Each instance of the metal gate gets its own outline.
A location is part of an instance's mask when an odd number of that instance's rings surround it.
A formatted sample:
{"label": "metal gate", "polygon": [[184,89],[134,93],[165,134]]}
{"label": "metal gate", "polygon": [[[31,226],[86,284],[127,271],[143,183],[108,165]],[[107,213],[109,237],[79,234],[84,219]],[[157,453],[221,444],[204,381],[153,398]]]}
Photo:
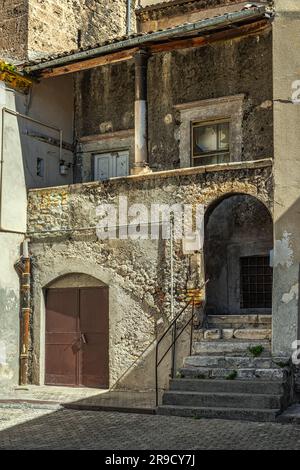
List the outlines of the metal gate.
{"label": "metal gate", "polygon": [[70,288],[48,289],[46,293],[46,345],[45,384],[50,385],[108,388],[109,384],[109,298],[107,286],[86,288]]}

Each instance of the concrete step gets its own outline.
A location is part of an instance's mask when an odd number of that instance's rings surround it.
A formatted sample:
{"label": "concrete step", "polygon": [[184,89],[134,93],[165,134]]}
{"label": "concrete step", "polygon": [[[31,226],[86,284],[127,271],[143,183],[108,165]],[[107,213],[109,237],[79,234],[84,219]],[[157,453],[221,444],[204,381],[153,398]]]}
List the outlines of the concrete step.
{"label": "concrete step", "polygon": [[247,356],[251,357],[251,353],[249,349],[254,347],[261,346],[263,347],[263,351],[260,357],[270,356],[271,350],[271,345],[269,341],[253,341],[231,340],[220,340],[218,341],[194,341],[193,346],[193,354],[198,355],[222,355]]}
{"label": "concrete step", "polygon": [[239,380],[221,380],[213,379],[215,380],[187,379],[174,379],[170,381],[170,391],[204,392],[202,393],[215,392],[233,393],[256,394],[283,395],[285,391],[284,383],[273,381],[265,381],[255,380],[251,381]]}
{"label": "concrete step", "polygon": [[199,407],[175,406],[165,405],[159,407],[157,413],[161,415],[170,416],[178,416],[196,418],[210,418],[217,419],[238,420],[260,422],[275,422],[277,417],[280,413],[279,409],[270,410],[268,409],[246,409],[215,407],[209,407],[205,408]]}
{"label": "concrete step", "polygon": [[283,413],[278,417],[277,421],[283,423],[287,424],[289,424],[287,423],[300,425],[300,404],[293,404]]}
{"label": "concrete step", "polygon": [[192,367],[223,368],[237,369],[244,368],[266,369],[270,369],[281,368],[288,362],[282,358],[277,359],[272,357],[256,357],[234,356],[211,356],[207,355],[203,356],[195,355],[185,358],[184,364],[184,368]]}
{"label": "concrete step", "polygon": [[287,368],[265,368],[241,368],[237,369],[231,368],[203,367],[185,367],[180,370],[181,377],[184,378],[209,379],[227,379],[234,378],[240,380],[252,380],[277,381],[284,382],[288,379],[289,371]]}
{"label": "concrete step", "polygon": [[281,400],[281,396],[277,395],[252,394],[230,393],[205,393],[197,392],[175,391],[168,391],[163,396],[163,405],[198,407],[210,407],[235,408],[242,409],[240,408],[250,409],[248,408],[257,409],[281,409],[282,405]]}
{"label": "concrete step", "polygon": [[272,315],[209,315],[207,318],[207,322],[211,328],[218,328],[222,329],[227,328],[232,328],[236,329],[245,328],[266,328],[270,329],[272,326]]}

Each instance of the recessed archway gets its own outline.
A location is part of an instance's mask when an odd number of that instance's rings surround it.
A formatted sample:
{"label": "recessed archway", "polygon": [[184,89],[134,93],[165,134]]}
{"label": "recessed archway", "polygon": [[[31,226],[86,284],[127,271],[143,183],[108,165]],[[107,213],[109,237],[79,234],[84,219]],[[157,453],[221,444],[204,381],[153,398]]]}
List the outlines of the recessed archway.
{"label": "recessed archway", "polygon": [[265,205],[255,197],[245,194],[230,194],[214,202],[207,210],[205,224],[205,237],[204,250],[206,279],[209,280],[207,287],[207,298],[206,309],[208,314],[228,315],[233,314],[243,314],[272,313],[272,272],[270,254],[273,248],[273,224],[271,214]]}

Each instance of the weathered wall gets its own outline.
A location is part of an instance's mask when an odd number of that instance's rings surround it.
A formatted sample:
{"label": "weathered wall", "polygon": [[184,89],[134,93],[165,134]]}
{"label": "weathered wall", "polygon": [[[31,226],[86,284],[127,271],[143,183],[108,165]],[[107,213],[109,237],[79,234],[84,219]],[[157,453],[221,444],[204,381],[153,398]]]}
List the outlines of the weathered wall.
{"label": "weathered wall", "polygon": [[[0,27],[1,31],[0,46],[0,55],[14,60],[35,59],[53,53],[68,51],[81,47],[86,47],[116,37],[124,35],[126,31],[127,0],[3,0],[1,4],[1,12]],[[135,30],[135,19],[132,9],[132,30]]]}
{"label": "weathered wall", "polygon": [[[50,53],[56,53],[75,49],[80,45],[84,47],[115,37],[124,35],[126,31],[126,0],[44,0],[29,0],[29,56],[33,58]],[[81,44],[78,43],[79,33],[81,36]]]}
{"label": "weathered wall", "polygon": [[[300,246],[300,230],[299,215],[300,209],[299,186],[300,162],[300,136],[298,131],[300,122],[299,87],[300,58],[297,50],[300,44],[300,6],[298,0],[275,0],[275,5],[277,12],[273,26],[274,88],[274,153],[275,165],[274,169],[275,187],[275,242],[274,281],[278,288],[274,291],[273,342],[273,349],[276,354],[281,353],[290,354],[292,350],[292,343],[299,338],[299,288]],[[291,100],[293,92],[298,90],[296,96],[298,103]]]}
{"label": "weathered wall", "polygon": [[[110,384],[112,385],[126,372],[126,377],[121,380],[122,387],[134,388],[154,387],[154,351],[151,345],[157,334],[167,326],[170,312],[170,247],[167,241],[136,240],[98,240],[94,230],[82,232],[60,233],[60,229],[95,226],[97,222],[96,207],[103,202],[117,203],[119,196],[128,196],[128,203],[144,203],[150,211],[150,203],[196,203],[207,204],[224,194],[234,192],[251,194],[259,198],[271,209],[272,205],[272,183],[270,163],[257,164],[248,169],[241,164],[227,170],[206,172],[202,170],[178,170],[173,174],[151,175],[144,177],[121,178],[103,183],[92,183],[68,187],[29,191],[29,232],[38,232],[31,234],[31,248],[34,270],[33,274],[34,292],[32,380],[43,383],[44,311],[43,288],[55,279],[67,273],[83,273],[91,275],[109,286],[110,296]],[[190,275],[190,255],[183,255],[181,242],[177,242],[175,252],[175,287],[177,293],[186,288]],[[178,367],[182,362],[182,357],[188,354],[188,346],[185,341],[178,358]],[[133,367],[134,361],[149,347],[143,360],[138,362],[138,367]],[[166,384],[169,370],[163,369],[161,384]],[[37,233],[57,229],[57,233]],[[161,317],[164,321],[164,327],[157,323]],[[176,310],[180,309],[180,303],[176,302]]]}
{"label": "weathered wall", "polygon": [[18,275],[14,268],[14,265],[20,257],[20,245],[23,240],[22,235],[17,235],[0,233],[0,249],[1,253],[0,274],[0,368],[0,387],[11,386],[16,386],[18,383],[19,357],[19,318],[20,314],[19,295],[20,284]]}
{"label": "weathered wall", "polygon": [[4,58],[9,59],[13,58],[19,60],[26,57],[28,34],[27,23],[28,25],[28,0],[5,0],[1,2],[1,8],[0,29],[1,33],[0,38],[0,58]]}
{"label": "weathered wall", "polygon": [[[273,156],[272,99],[272,35],[270,31],[255,36],[217,43],[211,46],[157,54],[150,58],[148,70],[149,142],[149,160],[153,169],[169,169],[179,167],[180,115],[173,106],[184,103],[245,93],[242,128],[242,160],[253,160]],[[126,130],[133,127],[134,100],[134,70],[132,62],[107,66],[78,74],[76,88],[76,131],[78,140],[83,136],[98,134],[98,139],[107,132]],[[125,88],[128,93],[122,93]]]}
{"label": "weathered wall", "polygon": [[[240,0],[181,0],[165,2],[161,5],[161,2],[145,0],[141,2],[142,9],[137,9],[137,18],[140,31],[150,31],[172,27],[189,22],[193,22],[228,13],[238,11],[250,3],[249,2]],[[268,0],[258,2],[268,4]]]}

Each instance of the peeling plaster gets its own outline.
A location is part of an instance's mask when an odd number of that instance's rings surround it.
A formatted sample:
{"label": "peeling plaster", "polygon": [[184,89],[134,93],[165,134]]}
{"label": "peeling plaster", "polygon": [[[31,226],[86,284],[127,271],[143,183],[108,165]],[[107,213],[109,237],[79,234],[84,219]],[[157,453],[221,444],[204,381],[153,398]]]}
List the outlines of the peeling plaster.
{"label": "peeling plaster", "polygon": [[299,283],[296,283],[290,290],[290,292],[283,295],[282,298],[282,302],[284,302],[286,304],[290,303],[291,301],[295,299],[297,302],[299,298]]}
{"label": "peeling plaster", "polygon": [[291,246],[291,242],[290,240],[291,234],[286,231],[283,234],[283,236],[282,240],[276,240],[275,244],[274,255],[274,267],[276,267],[280,265],[285,266],[289,268],[293,265],[293,260],[294,254],[293,250]]}

